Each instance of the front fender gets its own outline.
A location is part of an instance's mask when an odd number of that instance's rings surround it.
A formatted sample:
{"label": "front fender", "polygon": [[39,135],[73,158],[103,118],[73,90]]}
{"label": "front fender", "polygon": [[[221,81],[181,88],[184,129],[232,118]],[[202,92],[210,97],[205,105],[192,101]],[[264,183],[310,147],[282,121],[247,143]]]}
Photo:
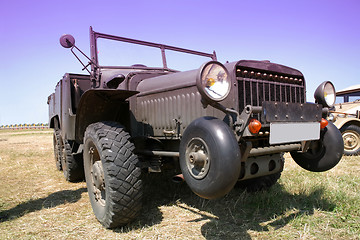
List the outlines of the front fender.
{"label": "front fender", "polygon": [[[75,131],[75,137],[77,142],[82,143],[85,131],[88,125],[95,122],[104,121],[120,121],[128,116],[128,112],[129,110],[127,102],[125,100],[140,92],[136,91],[123,90],[115,89],[90,89],[84,93],[81,97],[78,107],[76,116]],[[124,108],[126,108],[126,113],[123,112]]]}
{"label": "front fender", "polygon": [[334,123],[335,126],[340,129],[342,127],[345,125],[356,125],[360,126],[360,119],[351,117],[347,117],[343,118],[338,117]]}

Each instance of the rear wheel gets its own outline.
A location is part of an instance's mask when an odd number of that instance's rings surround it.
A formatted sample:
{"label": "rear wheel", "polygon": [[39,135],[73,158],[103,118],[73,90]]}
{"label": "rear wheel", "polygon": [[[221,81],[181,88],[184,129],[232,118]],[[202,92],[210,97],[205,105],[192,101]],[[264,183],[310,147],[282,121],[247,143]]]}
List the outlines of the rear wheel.
{"label": "rear wheel", "polygon": [[125,225],[135,219],[141,210],[142,182],[140,178],[141,170],[138,164],[138,157],[133,153],[134,149],[134,144],[129,141],[130,135],[124,130],[122,126],[114,122],[99,122],[90,125],[87,127],[84,138],[84,163],[85,175],[89,197],[95,215],[100,223],[107,228],[112,228]]}
{"label": "rear wheel", "polygon": [[74,182],[83,180],[84,178],[84,170],[83,166],[82,159],[78,159],[72,154],[72,150],[70,145],[68,141],[65,139],[62,144],[61,157],[61,164],[65,179],[70,182]]}
{"label": "rear wheel", "polygon": [[[281,176],[281,172],[282,173],[285,160],[284,155],[282,152],[281,154],[277,155],[273,155],[270,159],[275,162],[275,158],[278,166],[277,168],[276,168],[278,172],[272,173],[268,175],[258,177],[245,180],[239,180],[235,186],[246,190],[249,192],[255,192],[269,189],[270,188],[276,183]],[[269,161],[269,165],[270,167],[270,163]]]}
{"label": "rear wheel", "polygon": [[277,172],[279,173],[270,174],[272,175],[263,176],[256,178],[240,181],[236,184],[236,187],[242,188],[247,190],[249,192],[255,192],[263,190],[266,190],[273,186],[278,180],[281,176],[281,172]]}
{"label": "rear wheel", "polygon": [[53,137],[53,141],[54,155],[56,167],[60,172],[62,170],[61,161],[61,152],[60,135],[59,130],[54,130]]}
{"label": "rear wheel", "polygon": [[344,154],[347,155],[358,155],[360,152],[360,127],[356,125],[345,125],[340,129],[344,143]]}

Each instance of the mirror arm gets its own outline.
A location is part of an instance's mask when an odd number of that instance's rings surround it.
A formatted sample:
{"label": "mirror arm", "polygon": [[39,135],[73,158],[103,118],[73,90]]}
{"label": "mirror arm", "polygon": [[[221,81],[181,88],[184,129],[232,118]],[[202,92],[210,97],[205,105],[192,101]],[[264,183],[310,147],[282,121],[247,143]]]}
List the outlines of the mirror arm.
{"label": "mirror arm", "polygon": [[74,46],[73,47],[72,46],[71,51],[73,54],[82,65],[84,68],[81,70],[86,70],[90,75],[91,73],[87,68],[88,64],[86,67],[85,65],[81,60],[76,54],[73,50],[74,47],[78,50],[80,50]]}
{"label": "mirror arm", "polygon": [[91,62],[87,62],[89,63],[85,66],[84,65],[84,69],[83,67],[82,70],[83,72],[86,68],[87,71],[87,67],[91,64]]}
{"label": "mirror arm", "polygon": [[[73,54],[81,64],[82,64],[83,68],[82,70],[86,70],[91,76],[92,74],[88,69],[87,67],[91,64],[95,65],[96,68],[99,68],[99,66],[87,56],[87,55],[74,45],[71,47],[71,51]],[[89,62],[86,66],[81,60],[76,54],[73,49],[75,48],[78,51],[85,57],[89,60]],[[92,77],[96,78],[95,76]]]}
{"label": "mirror arm", "polygon": [[[69,34],[65,34],[60,37],[60,44],[65,48],[71,48],[72,53],[81,64],[83,67],[82,71],[86,70],[89,74],[90,75],[90,79],[92,82],[92,87],[95,88],[100,86],[100,82],[99,81],[99,86],[95,86],[100,78],[100,73],[98,73],[98,69],[100,69],[100,68],[96,60],[95,62],[92,60],[83,52],[75,45],[75,40],[73,36]],[[79,52],[86,58],[90,61],[85,65],[77,55],[74,50],[74,48]],[[91,71],[87,68],[91,65]]]}

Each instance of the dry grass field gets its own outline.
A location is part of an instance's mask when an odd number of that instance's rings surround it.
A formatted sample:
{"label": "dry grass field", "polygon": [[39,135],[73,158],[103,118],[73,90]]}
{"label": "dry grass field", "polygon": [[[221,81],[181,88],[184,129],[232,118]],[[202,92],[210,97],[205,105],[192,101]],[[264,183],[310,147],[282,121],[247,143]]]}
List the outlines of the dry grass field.
{"label": "dry grass field", "polygon": [[175,184],[170,181],[172,173],[159,175],[144,175],[145,188],[142,214],[137,221],[126,227],[111,230],[105,229],[99,224],[94,216],[88,199],[85,182],[69,183],[64,180],[62,173],[56,170],[52,146],[52,134],[50,130],[7,131],[3,130],[0,134],[0,239],[360,239],[360,157],[344,157],[339,165],[330,171],[322,173],[312,173],[301,169],[291,159],[287,159],[285,169],[279,182],[268,191],[249,193],[237,188],[222,199],[209,201],[200,198],[193,194],[185,184]]}

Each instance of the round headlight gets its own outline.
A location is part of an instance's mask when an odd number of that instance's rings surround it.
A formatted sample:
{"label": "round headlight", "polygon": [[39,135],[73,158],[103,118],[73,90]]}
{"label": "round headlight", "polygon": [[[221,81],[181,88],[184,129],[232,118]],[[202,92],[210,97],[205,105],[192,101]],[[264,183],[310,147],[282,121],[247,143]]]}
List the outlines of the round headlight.
{"label": "round headlight", "polygon": [[200,69],[200,73],[197,82],[197,86],[199,90],[203,97],[204,97],[208,100],[216,101],[220,101],[226,98],[230,91],[231,85],[228,72],[226,68],[219,62],[212,61],[203,65]]}
{"label": "round headlight", "polygon": [[334,106],[336,98],[336,94],[335,89],[332,83],[328,81],[326,81],[319,85],[319,86],[316,90],[314,96],[318,104],[319,103],[321,104],[325,107],[329,107],[330,108]]}
{"label": "round headlight", "polygon": [[324,97],[326,102],[329,107],[332,107],[335,103],[336,96],[335,89],[332,83],[328,82],[329,83],[325,84],[324,91]]}

